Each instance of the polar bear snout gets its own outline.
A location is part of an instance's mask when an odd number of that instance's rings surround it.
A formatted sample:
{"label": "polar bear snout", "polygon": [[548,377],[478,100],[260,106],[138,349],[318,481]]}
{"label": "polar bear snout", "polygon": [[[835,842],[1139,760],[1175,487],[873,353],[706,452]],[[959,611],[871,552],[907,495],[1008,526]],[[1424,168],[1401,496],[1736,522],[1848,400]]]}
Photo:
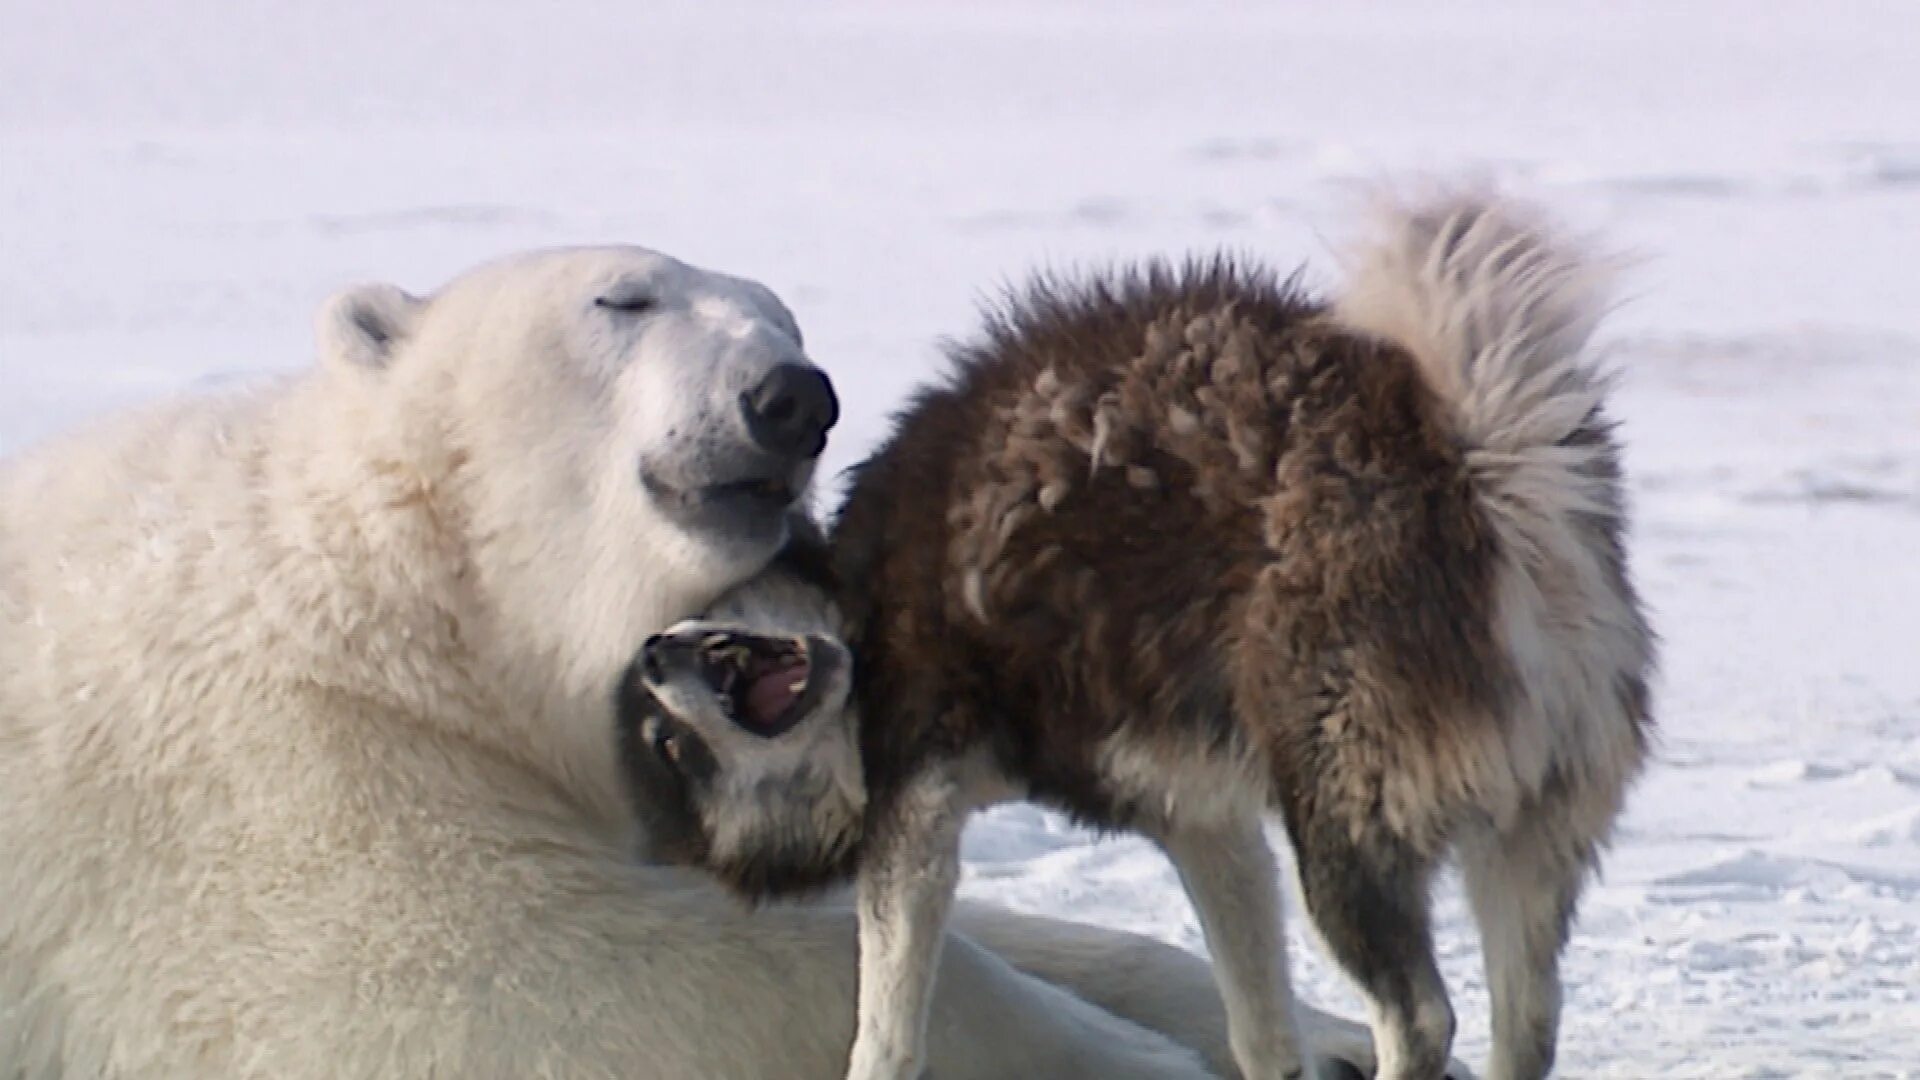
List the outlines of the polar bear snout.
{"label": "polar bear snout", "polygon": [[825,447],[827,434],[839,419],[839,403],[830,379],[819,369],[806,364],[782,363],[771,370],[754,388],[741,395],[741,411],[750,437],[761,450],[784,457],[816,458]]}
{"label": "polar bear snout", "polygon": [[684,420],[678,427],[686,434],[643,448],[639,468],[641,482],[653,505],[678,525],[711,537],[769,542],[776,546],[784,541],[787,516],[805,496],[831,430],[839,418],[839,401],[828,375],[809,363],[783,358],[760,369],[715,380],[712,420]]}

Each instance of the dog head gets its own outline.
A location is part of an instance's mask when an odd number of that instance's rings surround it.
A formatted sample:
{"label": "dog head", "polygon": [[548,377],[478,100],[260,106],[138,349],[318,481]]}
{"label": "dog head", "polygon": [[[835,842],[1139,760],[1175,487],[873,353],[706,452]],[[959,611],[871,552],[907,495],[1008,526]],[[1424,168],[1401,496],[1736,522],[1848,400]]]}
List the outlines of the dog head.
{"label": "dog head", "polygon": [[656,858],[702,866],[745,897],[757,899],[804,893],[843,881],[852,874],[866,803],[858,746],[857,715],[851,701],[853,658],[833,632],[838,618],[825,594],[777,563],[772,570],[725,597],[706,618],[684,622],[646,641],[621,683],[617,705],[623,768]]}

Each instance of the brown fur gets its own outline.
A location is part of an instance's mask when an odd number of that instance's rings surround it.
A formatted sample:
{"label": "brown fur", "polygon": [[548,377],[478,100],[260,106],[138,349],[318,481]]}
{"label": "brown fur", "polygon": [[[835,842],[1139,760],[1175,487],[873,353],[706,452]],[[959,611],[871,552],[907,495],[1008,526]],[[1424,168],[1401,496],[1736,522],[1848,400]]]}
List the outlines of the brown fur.
{"label": "brown fur", "polygon": [[1156,265],[1114,286],[1043,286],[990,325],[985,342],[956,349],[953,384],[925,393],[902,419],[898,436],[860,469],[836,531],[845,606],[862,670],[863,754],[876,797],[930,761],[989,746],[1000,768],[1084,821],[1110,827],[1133,826],[1142,807],[1103,778],[1095,751],[1115,736],[1155,748],[1204,743],[1266,762],[1289,814],[1334,813],[1352,822],[1387,816],[1412,844],[1428,850],[1465,793],[1448,791],[1441,763],[1497,732],[1505,674],[1490,635],[1492,550],[1440,406],[1404,352],[1342,332],[1287,284],[1220,262],[1179,271]]}

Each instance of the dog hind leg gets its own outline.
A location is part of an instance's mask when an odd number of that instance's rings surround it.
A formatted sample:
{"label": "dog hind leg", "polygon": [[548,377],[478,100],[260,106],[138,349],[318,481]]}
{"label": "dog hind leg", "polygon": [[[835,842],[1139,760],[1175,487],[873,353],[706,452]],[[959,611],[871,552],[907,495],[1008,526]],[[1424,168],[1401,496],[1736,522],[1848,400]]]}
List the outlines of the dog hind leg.
{"label": "dog hind leg", "polygon": [[1484,959],[1492,1002],[1492,1045],[1488,1080],[1539,1080],[1549,1074],[1555,1057],[1562,997],[1558,960],[1568,937],[1578,897],[1595,857],[1596,845],[1565,813],[1567,799],[1550,799],[1520,815],[1518,825],[1504,832],[1480,829],[1461,838],[1461,864],[1469,899],[1481,932]]}
{"label": "dog hind leg", "polygon": [[1277,865],[1261,829],[1259,812],[1253,811],[1219,822],[1175,824],[1153,832],[1173,863],[1193,904],[1216,969],[1216,977],[1227,1012],[1229,1043],[1244,1080],[1299,1080],[1307,1076],[1303,1051],[1292,1013],[1292,996],[1281,916]]}
{"label": "dog hind leg", "polygon": [[1378,1063],[1377,1080],[1440,1080],[1446,1073],[1455,1020],[1433,953],[1428,892],[1434,862],[1375,821],[1352,822],[1334,815],[1289,814],[1303,897],[1324,943],[1368,998]]}

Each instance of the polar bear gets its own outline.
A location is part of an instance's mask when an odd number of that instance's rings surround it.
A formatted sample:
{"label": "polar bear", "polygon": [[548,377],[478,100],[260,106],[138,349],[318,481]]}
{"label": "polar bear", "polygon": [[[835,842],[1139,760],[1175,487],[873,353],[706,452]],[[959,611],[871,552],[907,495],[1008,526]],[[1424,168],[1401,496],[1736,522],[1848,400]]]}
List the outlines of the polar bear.
{"label": "polar bear", "polygon": [[[321,312],[319,365],[284,381],[152,407],[34,449],[0,467],[0,1077],[839,1077],[854,1021],[854,919],[835,902],[747,911],[696,870],[636,855],[654,849],[618,778],[611,691],[641,642],[759,572],[788,540],[837,405],[787,309],[766,288],[634,247],[533,253],[472,270],[425,299],[386,285],[348,289]],[[1201,962],[1140,938],[977,909],[958,920],[933,1010],[931,1061],[940,1078],[1200,1076],[1226,1062],[1224,1022]],[[1350,1061],[1367,1063],[1363,1032],[1312,1016]]]}

